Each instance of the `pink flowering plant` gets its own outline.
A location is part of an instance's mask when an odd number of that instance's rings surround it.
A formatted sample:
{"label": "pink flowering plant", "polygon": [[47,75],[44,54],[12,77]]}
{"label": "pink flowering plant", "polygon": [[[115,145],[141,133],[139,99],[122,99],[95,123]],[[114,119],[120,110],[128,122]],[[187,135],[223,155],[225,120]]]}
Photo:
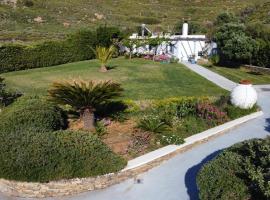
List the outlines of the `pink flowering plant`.
{"label": "pink flowering plant", "polygon": [[154,61],[159,62],[170,62],[170,57],[168,55],[162,54],[164,55],[160,55],[154,56]]}
{"label": "pink flowering plant", "polygon": [[207,103],[198,103],[196,107],[196,113],[198,116],[198,117],[202,118],[206,121],[208,125],[217,125],[222,124],[228,121],[229,119],[226,112],[221,111],[219,108],[211,104]]}

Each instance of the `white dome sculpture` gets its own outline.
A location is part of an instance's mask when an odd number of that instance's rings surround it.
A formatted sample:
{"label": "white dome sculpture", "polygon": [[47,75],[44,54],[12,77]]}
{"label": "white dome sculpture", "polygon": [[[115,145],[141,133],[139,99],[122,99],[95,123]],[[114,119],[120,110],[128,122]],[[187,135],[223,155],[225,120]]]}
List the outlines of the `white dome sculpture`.
{"label": "white dome sculpture", "polygon": [[252,84],[248,83],[241,84],[241,83],[233,89],[231,93],[231,102],[234,106],[239,107],[243,109],[248,109],[253,107],[256,103],[258,98],[256,90],[252,87]]}

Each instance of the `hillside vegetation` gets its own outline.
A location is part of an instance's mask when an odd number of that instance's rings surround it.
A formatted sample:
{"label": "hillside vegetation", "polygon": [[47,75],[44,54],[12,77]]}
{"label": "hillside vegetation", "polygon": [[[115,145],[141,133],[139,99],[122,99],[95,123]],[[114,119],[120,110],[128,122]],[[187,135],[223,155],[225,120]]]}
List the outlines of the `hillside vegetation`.
{"label": "hillside vegetation", "polygon": [[217,15],[221,12],[227,11],[239,13],[245,8],[255,7],[258,9],[247,10],[246,14],[252,20],[269,18],[269,3],[264,5],[267,0],[173,0],[139,0],[135,1],[125,0],[32,0],[18,0],[15,5],[9,5],[3,4],[4,0],[0,0],[0,28],[0,41],[18,40],[27,41],[34,41],[42,39],[54,39],[63,38],[66,34],[82,28],[90,28],[105,24],[119,26],[123,29],[130,30],[142,23],[146,23],[153,29],[162,29],[166,31],[171,31],[176,23],[185,19],[193,22],[200,23],[204,25],[214,20]]}

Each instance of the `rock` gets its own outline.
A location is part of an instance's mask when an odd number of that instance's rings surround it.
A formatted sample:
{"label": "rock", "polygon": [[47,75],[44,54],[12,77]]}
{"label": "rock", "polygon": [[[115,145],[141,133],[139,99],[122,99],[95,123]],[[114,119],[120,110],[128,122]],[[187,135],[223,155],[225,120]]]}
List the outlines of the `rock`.
{"label": "rock", "polygon": [[101,20],[105,18],[103,14],[96,13],[94,14],[96,18],[96,19]]}
{"label": "rock", "polygon": [[34,21],[38,23],[41,23],[45,21],[46,20],[41,19],[43,18],[39,16],[35,18],[34,17]]}

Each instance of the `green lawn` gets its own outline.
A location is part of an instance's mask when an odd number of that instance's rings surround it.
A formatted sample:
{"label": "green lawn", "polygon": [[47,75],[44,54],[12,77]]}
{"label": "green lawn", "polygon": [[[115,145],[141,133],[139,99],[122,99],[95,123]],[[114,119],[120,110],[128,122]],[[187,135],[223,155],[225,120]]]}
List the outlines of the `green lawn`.
{"label": "green lawn", "polygon": [[221,75],[226,77],[231,80],[235,82],[238,82],[243,79],[252,81],[253,84],[270,84],[270,75],[268,74],[254,74],[248,70],[244,68],[230,68],[217,66],[213,66],[211,67],[207,67],[207,69],[209,69]]}
{"label": "green lawn", "polygon": [[58,81],[78,79],[87,80],[113,80],[121,83],[125,90],[124,94],[124,98],[128,98],[136,100],[145,99],[157,99],[169,97],[184,96],[217,96],[226,93],[224,90],[216,86],[210,82],[191,71],[181,64],[163,64],[141,59],[135,59],[129,60],[122,58],[118,58],[111,61],[110,66],[113,68],[106,73],[99,72],[99,65],[96,60],[77,62],[58,66],[6,73],[0,75],[7,79],[6,80],[9,86],[27,94],[46,94],[47,89],[53,81]]}

